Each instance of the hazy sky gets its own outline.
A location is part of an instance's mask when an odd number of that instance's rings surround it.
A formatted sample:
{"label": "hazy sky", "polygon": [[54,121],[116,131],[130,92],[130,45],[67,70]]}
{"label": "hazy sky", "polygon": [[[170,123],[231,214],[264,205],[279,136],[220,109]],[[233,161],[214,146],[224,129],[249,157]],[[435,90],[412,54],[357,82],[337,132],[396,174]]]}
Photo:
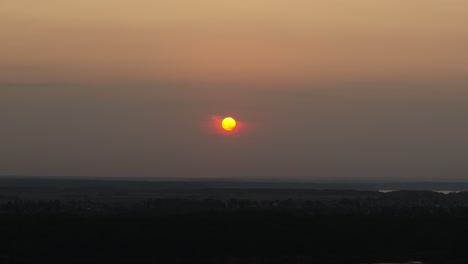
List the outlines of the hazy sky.
{"label": "hazy sky", "polygon": [[[0,175],[196,177],[310,179],[324,178],[431,179],[468,179],[468,2],[463,0],[363,0],[357,1],[261,0],[239,1],[207,0],[194,1],[98,0],[40,0],[1,0],[0,5]],[[219,133],[213,122],[226,114],[237,118],[241,127],[233,135]]]}

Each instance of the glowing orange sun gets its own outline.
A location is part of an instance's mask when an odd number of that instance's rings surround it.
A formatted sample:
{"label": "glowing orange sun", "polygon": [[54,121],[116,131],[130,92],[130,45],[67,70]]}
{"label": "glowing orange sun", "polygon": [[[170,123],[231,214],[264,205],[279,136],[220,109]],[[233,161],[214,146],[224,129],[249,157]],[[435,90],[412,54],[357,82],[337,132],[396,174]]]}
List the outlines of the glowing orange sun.
{"label": "glowing orange sun", "polygon": [[221,124],[222,128],[227,131],[232,131],[236,126],[236,122],[234,118],[230,117],[226,117],[222,120]]}

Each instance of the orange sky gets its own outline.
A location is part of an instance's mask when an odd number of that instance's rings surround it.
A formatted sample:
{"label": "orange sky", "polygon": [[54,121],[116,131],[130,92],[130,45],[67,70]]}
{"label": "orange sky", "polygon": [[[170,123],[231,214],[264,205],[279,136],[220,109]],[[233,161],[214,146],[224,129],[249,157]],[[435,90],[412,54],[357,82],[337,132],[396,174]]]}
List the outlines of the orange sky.
{"label": "orange sky", "polygon": [[251,83],[304,82],[312,80],[352,80],[402,77],[407,78],[436,78],[441,79],[460,78],[468,73],[468,1],[411,0],[311,1],[306,0],[274,1],[268,0],[234,1],[205,0],[199,1],[96,0],[70,1],[44,0],[38,1],[6,0],[0,2],[0,80],[8,82],[112,82],[116,81],[145,82],[172,81],[206,83]]}
{"label": "orange sky", "polygon": [[[212,177],[354,178],[359,177],[441,179],[466,179],[468,170],[468,1],[464,0],[244,0],[229,1],[219,0],[0,0],[0,175]],[[209,130],[213,117],[220,118],[230,115],[239,121],[238,133],[231,138]]]}

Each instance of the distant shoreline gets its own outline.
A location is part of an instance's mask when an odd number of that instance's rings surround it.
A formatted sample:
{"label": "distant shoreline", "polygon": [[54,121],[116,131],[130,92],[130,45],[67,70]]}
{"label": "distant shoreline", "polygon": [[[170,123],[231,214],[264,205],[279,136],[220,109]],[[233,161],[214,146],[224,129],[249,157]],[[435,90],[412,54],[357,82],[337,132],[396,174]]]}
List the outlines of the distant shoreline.
{"label": "distant shoreline", "polygon": [[31,177],[9,176],[0,176],[0,187],[14,186],[19,183],[27,182],[39,186],[47,186],[51,184],[62,184],[66,186],[95,186],[95,185],[111,183],[115,185],[132,185],[144,183],[148,185],[191,188],[208,188],[217,189],[221,188],[256,189],[292,189],[331,190],[353,190],[383,192],[397,190],[405,190],[426,191],[431,190],[442,193],[448,193],[468,191],[468,182],[425,182],[409,181],[405,182],[399,181],[376,181],[372,182],[354,181],[323,181],[309,182],[254,180],[247,180],[241,179],[237,180],[219,179],[208,179],[186,180],[178,179],[156,178],[147,179],[141,178],[106,178],[102,177],[98,178],[62,177],[47,177],[43,176]]}

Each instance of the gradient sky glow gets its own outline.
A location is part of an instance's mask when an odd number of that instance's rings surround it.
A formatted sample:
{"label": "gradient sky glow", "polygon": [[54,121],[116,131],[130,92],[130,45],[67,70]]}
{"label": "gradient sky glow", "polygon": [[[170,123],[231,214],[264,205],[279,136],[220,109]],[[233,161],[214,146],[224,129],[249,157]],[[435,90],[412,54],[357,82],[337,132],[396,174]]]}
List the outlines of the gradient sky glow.
{"label": "gradient sky glow", "polygon": [[[314,1],[298,0],[280,1],[262,0],[240,1],[204,0],[199,1],[93,0],[72,1],[68,0],[2,0],[0,6],[0,175],[198,177],[308,179],[326,178],[431,179],[468,179],[468,2],[460,0],[409,0]],[[213,129],[213,118],[234,116],[243,129],[230,138]]]}

